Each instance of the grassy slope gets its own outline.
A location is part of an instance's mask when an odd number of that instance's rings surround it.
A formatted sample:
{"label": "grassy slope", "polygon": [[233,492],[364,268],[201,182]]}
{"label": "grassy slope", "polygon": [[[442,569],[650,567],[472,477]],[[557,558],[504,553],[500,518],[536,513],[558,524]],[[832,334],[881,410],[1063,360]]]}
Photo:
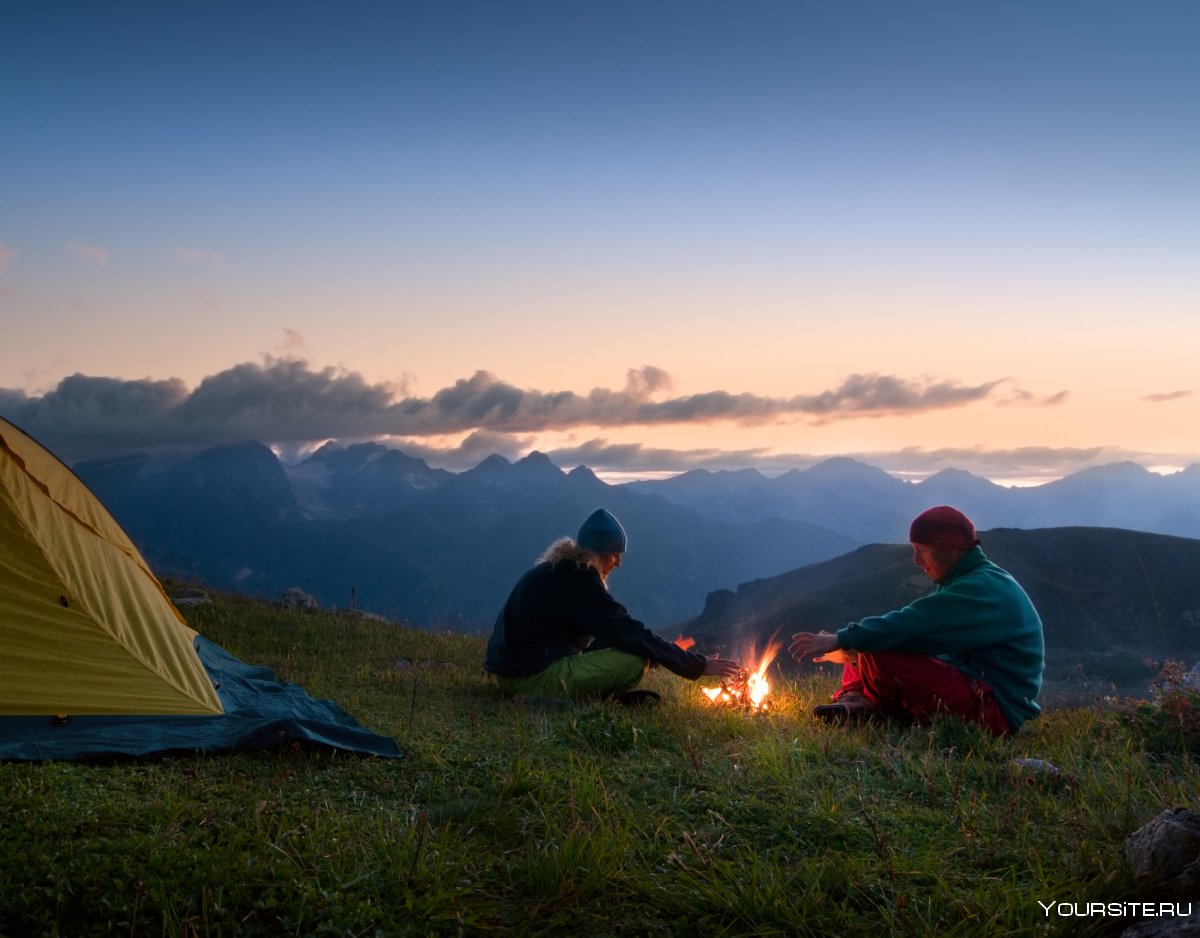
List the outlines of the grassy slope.
{"label": "grassy slope", "polygon": [[[914,730],[886,725],[836,730],[815,724],[807,711],[831,691],[827,677],[782,688],[775,711],[764,716],[712,709],[693,685],[655,671],[649,681],[668,701],[650,712],[595,705],[542,709],[501,699],[479,673],[483,641],[319,614],[305,615],[226,597],[187,613],[195,628],[247,661],[265,663],[318,696],[335,698],[370,728],[396,736],[407,755],[394,761],[295,751],[178,759],[155,763],[0,765],[0,935],[470,934],[799,935],[979,935],[1056,933],[1081,921],[1047,916],[1037,902],[1147,899],[1122,865],[1124,837],[1164,807],[1192,803],[1200,789],[1200,772],[1187,752],[1147,753],[1145,736],[1097,709],[1052,711],[1009,742],[995,742],[951,720]],[[1063,781],[1026,774],[1009,764],[1017,757],[1047,758],[1066,771]],[[1111,931],[1115,922],[1092,919],[1095,933]]]}

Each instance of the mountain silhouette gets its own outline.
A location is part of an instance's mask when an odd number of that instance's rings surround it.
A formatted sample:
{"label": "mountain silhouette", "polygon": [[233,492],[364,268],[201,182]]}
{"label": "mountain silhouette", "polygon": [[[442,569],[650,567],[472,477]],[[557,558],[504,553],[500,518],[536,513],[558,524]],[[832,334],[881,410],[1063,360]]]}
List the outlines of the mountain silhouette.
{"label": "mountain silhouette", "polygon": [[375,443],[365,443],[343,447],[327,443],[297,467],[283,467],[298,503],[312,517],[347,518],[388,511],[407,503],[422,492],[436,488],[453,476],[449,471],[430,468],[424,461]]}
{"label": "mountain silhouette", "polygon": [[584,517],[601,505],[620,517],[631,539],[625,564],[611,577],[612,592],[636,616],[656,627],[695,613],[710,589],[834,556],[858,545],[854,538],[804,521],[772,518],[736,524],[713,519],[659,497],[604,483],[583,466],[565,473],[539,452],[513,463],[496,455],[459,474],[430,469],[422,462],[372,446],[323,449],[295,467],[283,467],[267,446],[218,447],[164,468],[148,459],[79,464],[75,471],[110,508],[159,574],[193,577],[216,586],[271,597],[297,585],[326,605],[358,608],[423,625],[470,630],[488,629],[514,582],[555,538],[574,535]]}
{"label": "mountain silhouette", "polygon": [[864,543],[904,542],[911,518],[930,506],[950,503],[970,516],[978,528],[1076,526],[1102,526],[1200,538],[1200,465],[1174,474],[1160,475],[1128,462],[1086,469],[1053,482],[1031,487],[1003,487],[959,469],[947,469],[917,483],[897,479],[878,469],[841,456],[805,470],[793,470],[771,479],[754,470],[689,472],[669,479],[628,483],[636,492],[658,495],[712,517],[731,522],[746,522],[768,517],[803,519],[844,533]]}

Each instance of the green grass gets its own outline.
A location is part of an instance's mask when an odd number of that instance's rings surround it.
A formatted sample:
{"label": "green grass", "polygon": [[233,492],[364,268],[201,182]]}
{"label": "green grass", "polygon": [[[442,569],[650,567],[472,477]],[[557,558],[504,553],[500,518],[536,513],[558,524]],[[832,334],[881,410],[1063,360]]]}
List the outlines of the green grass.
{"label": "green grass", "polygon": [[[192,626],[246,661],[270,665],[280,677],[338,701],[368,727],[396,737],[406,754],[396,761],[299,750],[98,765],[0,764],[0,935],[556,935],[928,935],[1115,934],[1126,921],[1048,917],[1038,903],[1150,899],[1124,866],[1123,839],[1165,807],[1194,803],[1200,784],[1193,750],[1146,734],[1144,723],[1094,708],[1052,711],[1010,741],[997,741],[952,720],[921,728],[821,726],[808,713],[833,688],[823,676],[780,687],[772,713],[754,714],[712,708],[694,685],[655,670],[648,681],[666,700],[652,711],[601,705],[531,708],[500,697],[480,673],[484,640],[334,616],[289,612],[225,596],[212,606],[187,610]],[[1064,770],[1059,780],[1018,771],[1012,759],[1045,758]]]}

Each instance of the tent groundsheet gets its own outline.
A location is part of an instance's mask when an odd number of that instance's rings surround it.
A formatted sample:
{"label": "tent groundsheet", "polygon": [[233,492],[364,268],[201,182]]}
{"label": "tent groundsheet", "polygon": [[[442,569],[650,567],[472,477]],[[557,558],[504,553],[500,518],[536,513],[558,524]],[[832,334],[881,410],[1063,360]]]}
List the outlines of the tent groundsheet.
{"label": "tent groundsheet", "polygon": [[0,716],[0,760],[23,761],[72,760],[104,760],[123,757],[146,758],[193,753],[210,753],[277,748],[291,742],[389,758],[401,756],[395,740],[372,733],[332,701],[314,698],[298,686],[279,682],[270,669],[244,663],[219,646],[197,635],[194,646],[218,693],[225,713],[212,715],[169,715],[146,716],[106,715],[73,716],[61,723],[48,716]]}

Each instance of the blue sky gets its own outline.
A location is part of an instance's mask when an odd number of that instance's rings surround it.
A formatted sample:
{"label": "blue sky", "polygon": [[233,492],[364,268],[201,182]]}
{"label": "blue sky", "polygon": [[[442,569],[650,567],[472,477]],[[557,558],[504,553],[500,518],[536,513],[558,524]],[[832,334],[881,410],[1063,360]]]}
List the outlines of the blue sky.
{"label": "blue sky", "polygon": [[7,144],[0,153],[0,308],[11,338],[0,347],[0,411],[70,458],[255,435],[291,454],[329,439],[378,439],[456,469],[495,451],[514,458],[535,448],[615,474],[755,464],[774,470],[844,453],[914,477],[952,464],[999,480],[1028,481],[1123,458],[1166,471],[1200,460],[1194,387],[1200,257],[1198,6],[1181,2],[874,2],[176,4],[30,5],[8,12],[0,44],[0,94]]}

